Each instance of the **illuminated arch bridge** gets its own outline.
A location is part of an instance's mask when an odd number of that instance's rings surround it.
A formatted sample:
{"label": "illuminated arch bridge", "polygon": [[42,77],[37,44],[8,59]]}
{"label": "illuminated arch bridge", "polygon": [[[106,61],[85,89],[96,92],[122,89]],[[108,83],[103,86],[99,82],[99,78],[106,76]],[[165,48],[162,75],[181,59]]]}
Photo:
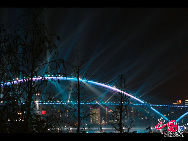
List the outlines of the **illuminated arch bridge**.
{"label": "illuminated arch bridge", "polygon": [[[105,84],[89,80],[84,79],[80,79],[82,82],[98,86],[106,88],[116,92],[119,93],[121,92],[122,93],[140,103],[136,104],[132,104],[135,105],[140,105],[149,107],[152,110],[160,116],[164,118],[165,120],[169,121],[169,119],[161,113],[154,108],[152,107],[159,106],[167,106],[167,107],[171,106],[175,107],[174,105],[164,105],[148,104],[144,101],[139,98],[128,93],[120,90],[119,89],[114,87],[107,84]],[[33,79],[33,81],[44,79],[44,78],[50,80],[54,80],[71,81],[78,81],[78,79],[77,78],[69,77],[64,77],[60,75],[52,76],[54,75],[48,75],[44,77],[36,77],[36,75]],[[27,79],[23,78],[25,79],[20,79],[14,80],[10,82],[8,82],[1,84],[1,86],[6,85],[16,84],[18,83],[22,83]],[[66,103],[61,101],[55,101],[43,102],[39,101],[39,104],[68,104]],[[177,122],[181,120],[181,119],[187,115],[188,115],[188,112],[187,112],[182,115],[176,120]],[[114,105],[117,103],[106,103],[102,102],[102,103],[96,103],[98,104],[109,104]],[[87,103],[82,102],[81,104],[97,104],[95,103]],[[188,106],[177,106],[176,104],[176,107],[184,107],[188,107]]]}

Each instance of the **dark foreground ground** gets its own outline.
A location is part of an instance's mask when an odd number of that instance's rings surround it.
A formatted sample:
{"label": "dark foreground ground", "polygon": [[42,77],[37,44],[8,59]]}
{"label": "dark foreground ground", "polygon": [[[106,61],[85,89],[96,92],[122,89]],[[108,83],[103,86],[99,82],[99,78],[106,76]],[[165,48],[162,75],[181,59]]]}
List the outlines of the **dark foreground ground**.
{"label": "dark foreground ground", "polygon": [[[28,140],[30,139],[39,140],[39,139],[44,141],[48,139],[49,141],[51,140],[55,141],[56,140],[69,140],[73,141],[80,140],[88,140],[86,141],[95,140],[101,140],[108,141],[106,140],[113,141],[119,141],[117,140],[125,141],[129,141],[136,140],[134,141],[145,140],[149,140],[151,141],[157,139],[161,140],[169,138],[170,137],[163,137],[165,136],[159,133],[126,133],[122,134],[116,133],[89,133],[85,134],[67,133],[28,133],[22,133],[24,134],[18,133],[13,134],[11,133],[6,133],[4,134],[0,133],[1,140],[14,139]],[[178,137],[179,139],[188,140],[188,133],[183,133],[183,136],[185,137]],[[171,137],[171,139],[173,139],[177,140],[177,137]]]}

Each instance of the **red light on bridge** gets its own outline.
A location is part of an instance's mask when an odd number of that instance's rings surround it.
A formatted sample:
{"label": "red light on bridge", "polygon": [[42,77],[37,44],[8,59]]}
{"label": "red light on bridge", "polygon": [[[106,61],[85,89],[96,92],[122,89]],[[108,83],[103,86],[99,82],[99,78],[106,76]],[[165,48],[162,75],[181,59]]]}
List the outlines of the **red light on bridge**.
{"label": "red light on bridge", "polygon": [[42,115],[46,115],[46,111],[42,111]]}

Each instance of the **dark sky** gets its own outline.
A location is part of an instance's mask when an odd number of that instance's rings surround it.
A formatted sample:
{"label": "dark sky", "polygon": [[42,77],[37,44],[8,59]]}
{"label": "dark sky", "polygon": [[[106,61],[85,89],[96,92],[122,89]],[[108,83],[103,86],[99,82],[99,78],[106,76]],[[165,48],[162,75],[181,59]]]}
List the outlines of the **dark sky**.
{"label": "dark sky", "polygon": [[[82,70],[82,74],[85,74],[85,77],[92,75],[91,79],[101,82],[107,82],[111,84],[116,80],[121,73],[124,73],[126,77],[126,87],[127,91],[137,96],[141,96],[142,99],[151,103],[162,104],[171,104],[178,99],[183,99],[188,98],[188,8],[48,8],[46,19],[46,24],[50,32],[58,34],[61,39],[57,44],[59,48],[59,53],[60,57],[68,61],[69,60],[75,59],[75,55],[78,51],[82,61],[87,61]],[[0,8],[0,23],[16,23],[17,17],[19,17],[23,10],[19,8]]]}

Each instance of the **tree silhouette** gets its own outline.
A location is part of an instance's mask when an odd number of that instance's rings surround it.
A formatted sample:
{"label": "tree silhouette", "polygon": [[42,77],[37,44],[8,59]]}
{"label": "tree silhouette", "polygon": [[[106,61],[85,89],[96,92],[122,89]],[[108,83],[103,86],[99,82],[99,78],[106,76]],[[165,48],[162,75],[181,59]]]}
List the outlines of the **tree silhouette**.
{"label": "tree silhouette", "polygon": [[[45,13],[45,9],[41,8],[30,8],[25,10],[25,14],[20,17],[19,22],[14,28],[12,32],[8,31],[10,27],[1,26],[0,31],[0,62],[1,60],[0,69],[0,80],[2,84],[1,87],[2,101],[7,102],[3,108],[7,108],[7,113],[17,112],[15,114],[16,116],[19,108],[22,112],[22,120],[24,112],[25,112],[24,124],[25,128],[25,132],[32,132],[32,110],[34,106],[33,97],[42,87],[45,82],[47,85],[47,81],[44,77],[41,82],[37,82],[32,79],[39,75],[44,75],[45,72],[52,73],[51,69],[55,67],[57,68],[61,62],[58,58],[57,47],[55,43],[60,38],[54,34],[49,34],[47,28],[43,22],[43,18]],[[18,81],[20,79],[24,79],[23,83],[20,82],[15,85],[13,80],[9,86],[3,86],[7,82],[14,79]],[[12,105],[15,109],[10,107],[10,102]],[[8,117],[13,117],[13,115],[6,117],[6,121]],[[10,121],[14,121],[16,119],[10,119]],[[43,69],[47,67],[47,70]]]}
{"label": "tree silhouette", "polygon": [[119,78],[120,78],[120,88],[121,92],[117,94],[121,95],[118,97],[116,96],[115,100],[120,103],[118,104],[120,105],[116,106],[116,111],[115,109],[111,115],[110,119],[117,122],[112,122],[111,124],[115,130],[119,131],[121,133],[125,132],[124,131],[123,127],[126,128],[128,133],[130,129],[134,126],[136,125],[132,125],[133,121],[133,120],[128,124],[123,122],[123,120],[127,115],[128,117],[128,107],[130,103],[130,97],[129,97],[122,93],[122,91],[125,91],[125,77],[122,73]]}

